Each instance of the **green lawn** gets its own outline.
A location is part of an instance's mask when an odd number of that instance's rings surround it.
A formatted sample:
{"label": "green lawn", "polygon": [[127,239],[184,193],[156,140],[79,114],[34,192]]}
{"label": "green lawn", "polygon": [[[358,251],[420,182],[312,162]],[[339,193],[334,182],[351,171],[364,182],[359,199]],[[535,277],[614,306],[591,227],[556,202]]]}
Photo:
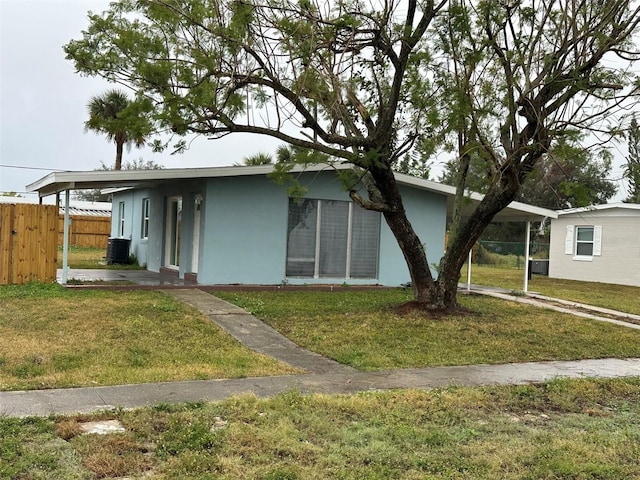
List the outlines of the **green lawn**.
{"label": "green lawn", "polygon": [[[111,478],[180,479],[407,479],[591,479],[624,480],[640,477],[640,378],[608,380],[562,380],[527,386],[369,392],[349,396],[303,395],[291,391],[263,401],[248,395],[213,404],[159,405],[152,408],[62,417],[15,419],[0,416],[0,478],[27,480],[57,480]],[[33,388],[288,373],[287,367],[243,349],[198,312],[159,292],[77,291],[55,286],[29,285],[0,288],[0,381],[4,388]],[[274,325],[298,343],[362,369],[553,359],[640,356],[640,332],[491,298],[462,296],[460,302],[474,313],[433,319],[418,315],[396,316],[393,307],[410,299],[410,292],[399,289],[330,292],[290,291],[220,294]],[[126,432],[112,435],[80,435],[80,422],[99,419],[120,419]]]}
{"label": "green lawn", "polygon": [[385,290],[317,292],[293,291],[263,292],[218,292],[217,295],[246,309],[272,326],[299,345],[362,370],[373,370],[432,366],[616,357],[640,357],[640,335],[639,331],[512,302],[480,296],[460,296],[459,303],[472,311],[466,314],[433,319],[416,313],[403,316],[394,313],[393,307],[411,298],[411,292],[400,289]]}
{"label": "green lawn", "polygon": [[[528,287],[529,292],[537,292],[547,296],[578,302],[640,315],[640,288],[631,286],[617,285],[601,283],[556,279],[540,275],[533,275]],[[516,291],[522,291],[524,279],[524,270],[472,265],[472,284],[496,286]],[[465,264],[461,273],[461,283],[467,283],[467,268]]]}
{"label": "green lawn", "polygon": [[[640,478],[640,380],[558,380],[543,385],[481,388],[452,388],[428,391],[371,392],[347,396],[301,395],[292,391],[264,401],[249,395],[213,404],[162,405],[158,407],[88,416],[18,419],[0,418],[0,478],[32,480],[119,478],[224,480],[249,479],[342,479],[347,480],[376,479],[504,480],[541,479],[627,480]],[[99,418],[119,419],[127,431],[110,435],[79,435],[79,422]]]}
{"label": "green lawn", "polygon": [[[141,269],[136,260],[127,264],[113,264],[107,265],[105,260],[106,254],[106,249],[101,248],[69,246],[68,255],[68,267],[76,269]],[[63,252],[62,247],[58,247],[57,268],[62,268]]]}
{"label": "green lawn", "polygon": [[[0,389],[30,389],[196,379],[287,374],[295,370],[244,349],[200,313],[159,292],[141,291],[124,292],[65,289],[56,285],[36,285],[0,287],[0,336],[3,346],[0,356]],[[429,366],[613,357],[640,357],[640,332],[612,325],[487,297],[461,296],[460,302],[470,310],[467,314],[434,319],[415,314],[401,316],[394,313],[394,307],[410,299],[411,292],[401,289],[347,290],[330,292],[296,291],[224,293],[218,295],[247,309],[302,346],[362,370],[372,370]]]}

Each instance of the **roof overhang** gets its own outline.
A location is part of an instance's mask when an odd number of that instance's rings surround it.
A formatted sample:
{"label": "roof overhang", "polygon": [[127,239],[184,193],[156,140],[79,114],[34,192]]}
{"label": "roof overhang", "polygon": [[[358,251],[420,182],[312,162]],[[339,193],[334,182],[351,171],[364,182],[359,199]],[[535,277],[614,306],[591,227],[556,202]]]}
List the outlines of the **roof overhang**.
{"label": "roof overhang", "polygon": [[640,204],[628,203],[613,203],[609,204],[592,205],[592,206],[574,208],[562,210],[557,211],[558,216],[568,215],[573,214],[580,214],[597,212],[602,211],[618,209],[621,210],[640,210]]}
{"label": "roof overhang", "polygon": [[[37,192],[41,198],[68,190],[99,189],[124,189],[149,187],[178,180],[266,175],[273,171],[273,165],[263,165],[259,166],[239,166],[148,170],[86,171],[53,172],[26,186],[28,191]],[[557,218],[557,213],[554,211],[518,202],[513,202],[495,216],[494,221],[505,222],[539,221],[545,218]],[[455,187],[403,174],[395,173],[396,178],[399,184],[443,195],[447,198],[447,218],[452,215],[456,191]],[[292,170],[293,173],[312,172],[335,169],[344,170],[351,168],[349,164],[297,166]],[[469,216],[483,197],[480,193],[469,192],[466,196],[462,213],[463,217]]]}
{"label": "roof overhang", "polygon": [[[519,202],[511,202],[508,206],[498,213],[494,218],[494,222],[515,222],[540,221],[546,218],[557,218],[557,212],[547,209]],[[403,174],[396,173],[395,175],[399,183],[413,186],[417,188],[439,193],[446,195],[447,199],[447,217],[451,218],[453,212],[456,193],[456,188],[452,186]],[[482,194],[474,192],[467,192],[464,200],[461,214],[463,218],[470,216],[471,214],[484,197]]]}

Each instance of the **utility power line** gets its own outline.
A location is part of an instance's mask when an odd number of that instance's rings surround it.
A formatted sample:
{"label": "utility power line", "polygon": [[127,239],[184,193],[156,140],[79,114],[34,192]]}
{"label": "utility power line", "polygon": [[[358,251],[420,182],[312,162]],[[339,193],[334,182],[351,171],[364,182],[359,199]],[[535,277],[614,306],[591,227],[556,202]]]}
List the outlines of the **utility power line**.
{"label": "utility power line", "polygon": [[9,168],[23,169],[34,170],[40,170],[54,172],[63,172],[67,170],[38,167],[35,167],[16,165],[0,164],[0,167]]}

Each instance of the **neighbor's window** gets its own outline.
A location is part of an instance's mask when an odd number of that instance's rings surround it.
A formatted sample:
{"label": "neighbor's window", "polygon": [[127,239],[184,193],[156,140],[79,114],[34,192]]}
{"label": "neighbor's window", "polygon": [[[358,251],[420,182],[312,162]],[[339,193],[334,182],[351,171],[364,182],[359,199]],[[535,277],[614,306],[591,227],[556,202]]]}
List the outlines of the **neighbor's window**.
{"label": "neighbor's window", "polygon": [[594,226],[576,226],[576,248],[575,252],[576,256],[593,256],[594,248]]}
{"label": "neighbor's window", "polygon": [[141,239],[147,239],[149,234],[149,214],[150,202],[149,198],[144,198],[142,201],[142,218]]}
{"label": "neighbor's window", "polygon": [[289,199],[286,276],[290,277],[341,278],[377,278],[380,223],[380,213],[366,210],[351,202],[307,199],[299,201]]}
{"label": "neighbor's window", "polygon": [[120,237],[124,237],[125,227],[125,202],[119,202],[118,231],[118,236]]}

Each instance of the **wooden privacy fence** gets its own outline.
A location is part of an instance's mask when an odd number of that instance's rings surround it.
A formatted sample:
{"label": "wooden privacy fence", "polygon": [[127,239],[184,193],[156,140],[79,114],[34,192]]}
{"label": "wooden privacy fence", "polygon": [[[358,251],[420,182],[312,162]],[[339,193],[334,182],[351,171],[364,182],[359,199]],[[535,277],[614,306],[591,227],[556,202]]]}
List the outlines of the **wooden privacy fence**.
{"label": "wooden privacy fence", "polygon": [[[70,215],[69,245],[76,246],[103,248],[106,250],[111,231],[111,216]],[[58,244],[63,246],[64,222],[64,215],[60,213],[58,225]]]}
{"label": "wooden privacy fence", "polygon": [[38,281],[50,283],[56,281],[56,265],[58,237],[57,233],[58,221],[58,207],[50,205],[16,204],[0,204],[0,284],[22,284],[32,281]]}

